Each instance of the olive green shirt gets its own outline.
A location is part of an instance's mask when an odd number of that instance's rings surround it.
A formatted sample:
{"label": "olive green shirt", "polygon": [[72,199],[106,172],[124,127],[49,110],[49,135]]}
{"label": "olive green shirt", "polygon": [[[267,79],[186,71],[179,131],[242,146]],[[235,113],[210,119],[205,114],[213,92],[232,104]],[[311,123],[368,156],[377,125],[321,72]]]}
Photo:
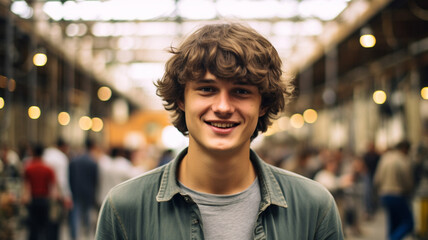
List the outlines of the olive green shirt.
{"label": "olive green shirt", "polygon": [[[101,208],[96,231],[96,239],[102,240],[117,239],[137,240],[142,239],[153,240],[204,239],[201,217],[198,207],[192,199],[182,191],[178,184],[176,174],[180,162],[187,152],[186,148],[176,158],[168,164],[118,185],[110,191]],[[319,183],[288,171],[271,166],[260,159],[251,149],[250,158],[256,170],[260,186],[261,198],[256,225],[253,231],[253,239],[289,239],[293,240],[316,239],[344,239],[338,210],[331,194],[323,187]]]}

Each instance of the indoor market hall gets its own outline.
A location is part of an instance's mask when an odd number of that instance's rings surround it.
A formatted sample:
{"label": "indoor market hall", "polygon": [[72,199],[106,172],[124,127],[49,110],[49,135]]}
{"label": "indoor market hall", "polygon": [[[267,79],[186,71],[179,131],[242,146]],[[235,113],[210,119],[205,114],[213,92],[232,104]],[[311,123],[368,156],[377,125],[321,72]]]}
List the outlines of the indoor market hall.
{"label": "indoor market hall", "polygon": [[[277,174],[292,176],[322,189],[332,200],[339,226],[330,239],[316,236],[311,239],[381,240],[428,240],[428,1],[420,0],[86,0],[0,0],[0,240],[46,240],[127,239],[127,223],[120,217],[159,213],[152,221],[133,223],[135,232],[147,231],[148,236],[159,236],[149,231],[174,232],[176,239],[186,239],[182,231],[197,239],[216,239],[220,224],[210,227],[210,220],[197,196],[213,199],[235,196],[196,191],[195,185],[188,185],[191,154],[211,154],[218,157],[214,162],[223,167],[235,149],[226,144],[237,142],[239,148],[250,147],[250,171],[244,175],[256,182],[256,194],[241,198],[240,203],[255,202],[260,208],[255,227],[248,225],[250,239],[276,239],[268,223],[281,204],[261,208],[265,197],[266,179],[255,163],[255,157]],[[145,184],[144,197],[150,200],[139,203],[147,212],[134,210],[124,213],[114,205],[116,197],[131,204],[131,195],[113,195],[140,180],[152,181],[155,173],[161,186]],[[240,32],[225,33],[212,42],[213,50],[200,50],[214,30],[202,34],[202,26],[245,26],[265,40],[255,40]],[[284,191],[285,211],[292,212],[297,186],[272,176],[269,181],[285,185],[280,188],[269,187],[269,202]],[[162,212],[171,201],[177,214],[186,203],[198,219],[177,218],[174,228]],[[215,166],[193,172],[204,180]],[[172,190],[172,183],[177,194],[167,199],[162,194]],[[288,93],[270,94],[286,85]],[[250,214],[250,209],[235,209],[243,216]],[[223,214],[209,208],[221,223]],[[240,42],[256,42],[247,50]],[[187,45],[194,47],[180,60]],[[321,222],[316,231],[332,226]],[[233,170],[224,168],[220,177],[224,177]],[[276,74],[280,85],[270,86]],[[267,57],[258,57],[264,51],[271,51]],[[315,219],[318,212],[312,211],[308,217]],[[230,42],[235,33],[238,44]],[[203,166],[205,158],[200,158],[198,166]],[[285,100],[275,106],[277,97]],[[149,190],[159,195],[148,196]],[[295,222],[301,224],[300,216]]]}

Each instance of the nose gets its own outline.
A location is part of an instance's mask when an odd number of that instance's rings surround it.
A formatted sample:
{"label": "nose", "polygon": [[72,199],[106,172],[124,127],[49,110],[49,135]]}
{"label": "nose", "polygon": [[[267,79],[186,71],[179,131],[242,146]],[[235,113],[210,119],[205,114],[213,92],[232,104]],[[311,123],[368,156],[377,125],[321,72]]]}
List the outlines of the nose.
{"label": "nose", "polygon": [[227,91],[220,91],[216,98],[215,97],[215,101],[212,106],[213,111],[218,114],[229,114],[233,113],[234,109],[233,100]]}

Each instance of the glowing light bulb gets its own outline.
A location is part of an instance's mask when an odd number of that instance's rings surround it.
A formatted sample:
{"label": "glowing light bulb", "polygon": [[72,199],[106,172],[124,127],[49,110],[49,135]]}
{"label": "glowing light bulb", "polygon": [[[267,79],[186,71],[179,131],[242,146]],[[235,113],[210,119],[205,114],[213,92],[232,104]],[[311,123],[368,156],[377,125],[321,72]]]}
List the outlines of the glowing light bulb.
{"label": "glowing light bulb", "polygon": [[96,117],[92,118],[92,130],[95,132],[100,132],[103,128],[103,123],[102,119],[98,118],[99,117]]}
{"label": "glowing light bulb", "polygon": [[304,111],[303,116],[304,120],[308,123],[312,123],[316,122],[318,116],[317,112],[313,109],[308,109]]}
{"label": "glowing light bulb", "polygon": [[292,115],[290,119],[290,125],[295,128],[299,128],[303,127],[304,123],[304,119],[302,115],[297,113],[293,115]]}
{"label": "glowing light bulb", "polygon": [[381,90],[378,90],[373,93],[373,99],[376,104],[381,104],[385,103],[385,102],[387,98],[387,96],[385,92]]}
{"label": "glowing light bulb", "polygon": [[104,86],[99,88],[97,93],[98,97],[101,101],[107,101],[111,98],[112,94],[111,88],[107,87]]}
{"label": "glowing light bulb", "polygon": [[5,104],[5,102],[3,98],[1,96],[0,99],[0,109],[4,108]]}
{"label": "glowing light bulb", "polygon": [[426,100],[428,100],[428,87],[424,87],[423,89],[422,87],[421,93],[421,97]]}
{"label": "glowing light bulb", "polygon": [[33,62],[35,66],[44,66],[47,62],[47,58],[46,54],[42,53],[36,53],[33,58]]}
{"label": "glowing light bulb", "polygon": [[41,111],[39,107],[37,106],[30,106],[28,110],[28,114],[31,119],[38,119],[40,117],[41,113]]}
{"label": "glowing light bulb", "polygon": [[70,120],[70,115],[66,112],[60,112],[58,115],[58,120],[59,124],[65,126],[69,124]]}
{"label": "glowing light bulb", "polygon": [[365,34],[360,37],[360,43],[362,47],[366,48],[370,48],[374,47],[376,43],[376,39],[374,35],[370,34]]}
{"label": "glowing light bulb", "polygon": [[91,129],[92,125],[92,121],[90,117],[86,116],[82,116],[79,120],[79,127],[83,130],[87,131],[87,130]]}

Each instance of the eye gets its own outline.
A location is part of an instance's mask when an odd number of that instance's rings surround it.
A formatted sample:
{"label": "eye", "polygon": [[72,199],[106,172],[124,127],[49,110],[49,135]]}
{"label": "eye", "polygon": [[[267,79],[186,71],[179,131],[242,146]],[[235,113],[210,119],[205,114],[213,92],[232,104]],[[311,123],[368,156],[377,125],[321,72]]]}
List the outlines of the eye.
{"label": "eye", "polygon": [[215,92],[215,88],[207,86],[203,86],[205,87],[199,87],[197,90],[203,93],[211,93]]}
{"label": "eye", "polygon": [[250,91],[246,89],[239,88],[235,90],[235,94],[236,93],[240,95],[246,95],[252,93]]}
{"label": "eye", "polygon": [[212,92],[213,90],[213,88],[209,87],[204,87],[199,89],[202,91],[207,92]]}

